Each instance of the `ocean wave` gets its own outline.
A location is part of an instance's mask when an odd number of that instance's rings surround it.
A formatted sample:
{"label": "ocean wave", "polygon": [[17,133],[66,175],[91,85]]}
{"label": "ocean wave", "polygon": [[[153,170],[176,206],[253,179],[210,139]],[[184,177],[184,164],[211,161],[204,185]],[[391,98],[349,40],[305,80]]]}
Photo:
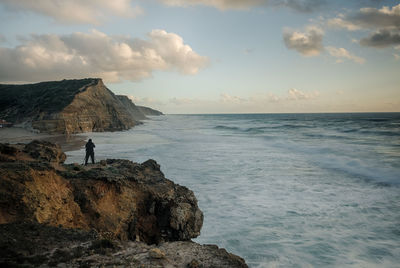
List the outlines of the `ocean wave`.
{"label": "ocean wave", "polygon": [[226,126],[222,125],[218,125],[214,127],[214,129],[221,130],[240,130],[240,128],[236,127]]}

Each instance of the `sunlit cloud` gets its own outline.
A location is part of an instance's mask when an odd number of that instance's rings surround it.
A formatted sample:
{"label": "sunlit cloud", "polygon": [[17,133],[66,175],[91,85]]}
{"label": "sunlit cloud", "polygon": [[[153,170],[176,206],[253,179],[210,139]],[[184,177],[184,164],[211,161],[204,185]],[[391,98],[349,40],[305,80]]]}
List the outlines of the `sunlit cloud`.
{"label": "sunlit cloud", "polygon": [[344,48],[339,48],[328,46],[326,49],[330,55],[338,59],[335,61],[338,63],[340,63],[347,59],[357,63],[361,64],[365,63],[366,60],[365,59],[354,55]]}
{"label": "sunlit cloud", "polygon": [[291,88],[288,92],[288,97],[285,99],[290,100],[311,100],[316,98],[319,96],[319,92],[318,91],[310,92],[306,92],[299,90],[295,88]]}
{"label": "sunlit cloud", "polygon": [[323,46],[322,42],[324,34],[324,32],[321,28],[314,26],[308,26],[304,32],[289,29],[285,29],[283,33],[283,39],[285,44],[287,48],[296,50],[297,51],[304,56],[316,56],[320,54],[323,50]]}
{"label": "sunlit cloud", "polygon": [[154,30],[149,33],[146,39],[141,39],[128,37],[120,38],[109,36],[94,29],[91,33],[75,33],[67,35],[32,35],[29,39],[23,40],[22,44],[13,48],[0,47],[0,81],[25,81],[29,82],[69,78],[100,77],[109,82],[117,82],[123,80],[137,81],[152,76],[152,72],[157,70],[166,71],[177,71],[183,74],[194,75],[208,64],[208,58],[197,54],[190,46],[184,43],[183,39],[179,35],[161,30]]}
{"label": "sunlit cloud", "polygon": [[48,0],[0,0],[0,4],[1,4],[10,10],[17,11],[30,12],[35,13],[53,18],[57,22],[72,24],[91,24],[98,25],[110,18],[108,16],[118,16],[127,18],[131,18],[135,17],[143,12],[141,8],[137,6],[132,6],[132,0],[115,0],[111,1],[105,0],[70,0],[66,1]]}

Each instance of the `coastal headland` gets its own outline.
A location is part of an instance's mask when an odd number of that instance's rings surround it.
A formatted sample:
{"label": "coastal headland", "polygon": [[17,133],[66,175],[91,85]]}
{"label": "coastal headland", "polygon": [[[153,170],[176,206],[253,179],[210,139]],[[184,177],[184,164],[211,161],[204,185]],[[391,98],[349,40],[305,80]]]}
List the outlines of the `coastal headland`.
{"label": "coastal headland", "polygon": [[18,85],[0,84],[0,119],[19,127],[37,132],[55,134],[70,134],[86,132],[119,131],[128,129],[141,123],[140,120],[144,120],[149,115],[162,115],[162,113],[153,109],[141,106],[137,106],[126,96],[116,95],[104,85],[102,79],[98,78],[89,78],[85,79],[55,81]]}
{"label": "coastal headland", "polygon": [[66,267],[115,267],[247,267],[243,259],[213,245],[200,245],[189,240],[198,236],[203,222],[203,215],[198,206],[196,198],[192,191],[165,178],[158,164],[153,159],[140,164],[126,160],[108,159],[87,167],[74,164],[64,164],[66,157],[59,146],[45,141],[34,141],[27,144],[0,144],[0,230],[1,236],[0,249],[1,253],[0,264],[5,265],[31,267],[44,267],[62,265]]}

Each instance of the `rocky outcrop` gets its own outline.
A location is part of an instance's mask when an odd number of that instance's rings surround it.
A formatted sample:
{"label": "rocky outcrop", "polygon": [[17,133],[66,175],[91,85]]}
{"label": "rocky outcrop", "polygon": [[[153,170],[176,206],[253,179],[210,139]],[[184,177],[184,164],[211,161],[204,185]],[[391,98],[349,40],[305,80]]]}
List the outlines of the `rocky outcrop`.
{"label": "rocky outcrop", "polygon": [[1,187],[0,204],[0,224],[29,220],[54,226],[60,225],[71,228],[94,229],[101,233],[108,233],[117,238],[124,240],[130,239],[143,241],[147,243],[159,243],[163,241],[189,240],[199,235],[203,219],[203,215],[197,205],[197,201],[192,191],[165,178],[158,165],[153,159],[140,164],[125,160],[103,160],[100,164],[84,167],[75,164],[67,165],[61,165],[66,156],[54,145],[48,142],[34,141],[28,144],[17,147],[6,145],[1,145],[0,182]]}
{"label": "rocky outcrop", "polygon": [[85,132],[126,130],[138,124],[140,120],[145,118],[144,114],[127,98],[118,97],[105,86],[100,78],[89,78],[88,79],[72,80],[66,80],[33,84],[19,85],[0,85],[0,118],[11,122],[15,124],[21,124],[30,125],[34,128],[42,132],[55,133],[63,133],[67,134]]}
{"label": "rocky outcrop", "polygon": [[117,97],[126,108],[133,118],[134,118],[138,120],[142,120],[147,119],[145,115],[127,96],[123,95],[117,95]]}
{"label": "rocky outcrop", "polygon": [[206,268],[210,267],[229,268],[247,267],[243,259],[226,251],[214,245],[202,245],[189,241],[166,242],[156,245],[150,245],[140,242],[115,240],[103,237],[94,231],[89,232],[82,230],[57,227],[25,222],[25,223],[4,224],[0,226],[0,267],[109,267],[153,267]]}
{"label": "rocky outcrop", "polygon": [[108,159],[89,166],[81,166],[77,164],[64,165],[65,155],[57,146],[48,142],[34,141],[26,145],[22,144],[14,145],[0,144],[0,237],[0,264],[25,264],[35,266],[39,263],[45,267],[63,263],[69,267],[79,267],[83,265],[90,267],[97,267],[101,264],[119,261],[119,265],[135,267],[141,264],[151,267],[201,267],[246,267],[242,259],[214,246],[201,246],[189,240],[198,236],[203,222],[203,215],[197,205],[197,201],[192,191],[165,178],[158,165],[153,159],[140,164],[125,160]]}
{"label": "rocky outcrop", "polygon": [[163,113],[161,112],[148,107],[142,106],[137,106],[137,107],[139,110],[140,111],[145,115],[150,116],[156,116],[163,115]]}

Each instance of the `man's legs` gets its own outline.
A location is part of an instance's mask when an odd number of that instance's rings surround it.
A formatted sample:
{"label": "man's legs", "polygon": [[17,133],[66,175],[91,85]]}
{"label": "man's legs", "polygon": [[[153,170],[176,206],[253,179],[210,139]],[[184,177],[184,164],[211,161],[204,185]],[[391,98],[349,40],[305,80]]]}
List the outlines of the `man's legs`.
{"label": "man's legs", "polygon": [[89,154],[90,153],[86,152],[85,160],[85,164],[86,166],[89,158]]}
{"label": "man's legs", "polygon": [[89,155],[91,156],[92,164],[95,164],[94,156],[94,152],[93,152]]}

